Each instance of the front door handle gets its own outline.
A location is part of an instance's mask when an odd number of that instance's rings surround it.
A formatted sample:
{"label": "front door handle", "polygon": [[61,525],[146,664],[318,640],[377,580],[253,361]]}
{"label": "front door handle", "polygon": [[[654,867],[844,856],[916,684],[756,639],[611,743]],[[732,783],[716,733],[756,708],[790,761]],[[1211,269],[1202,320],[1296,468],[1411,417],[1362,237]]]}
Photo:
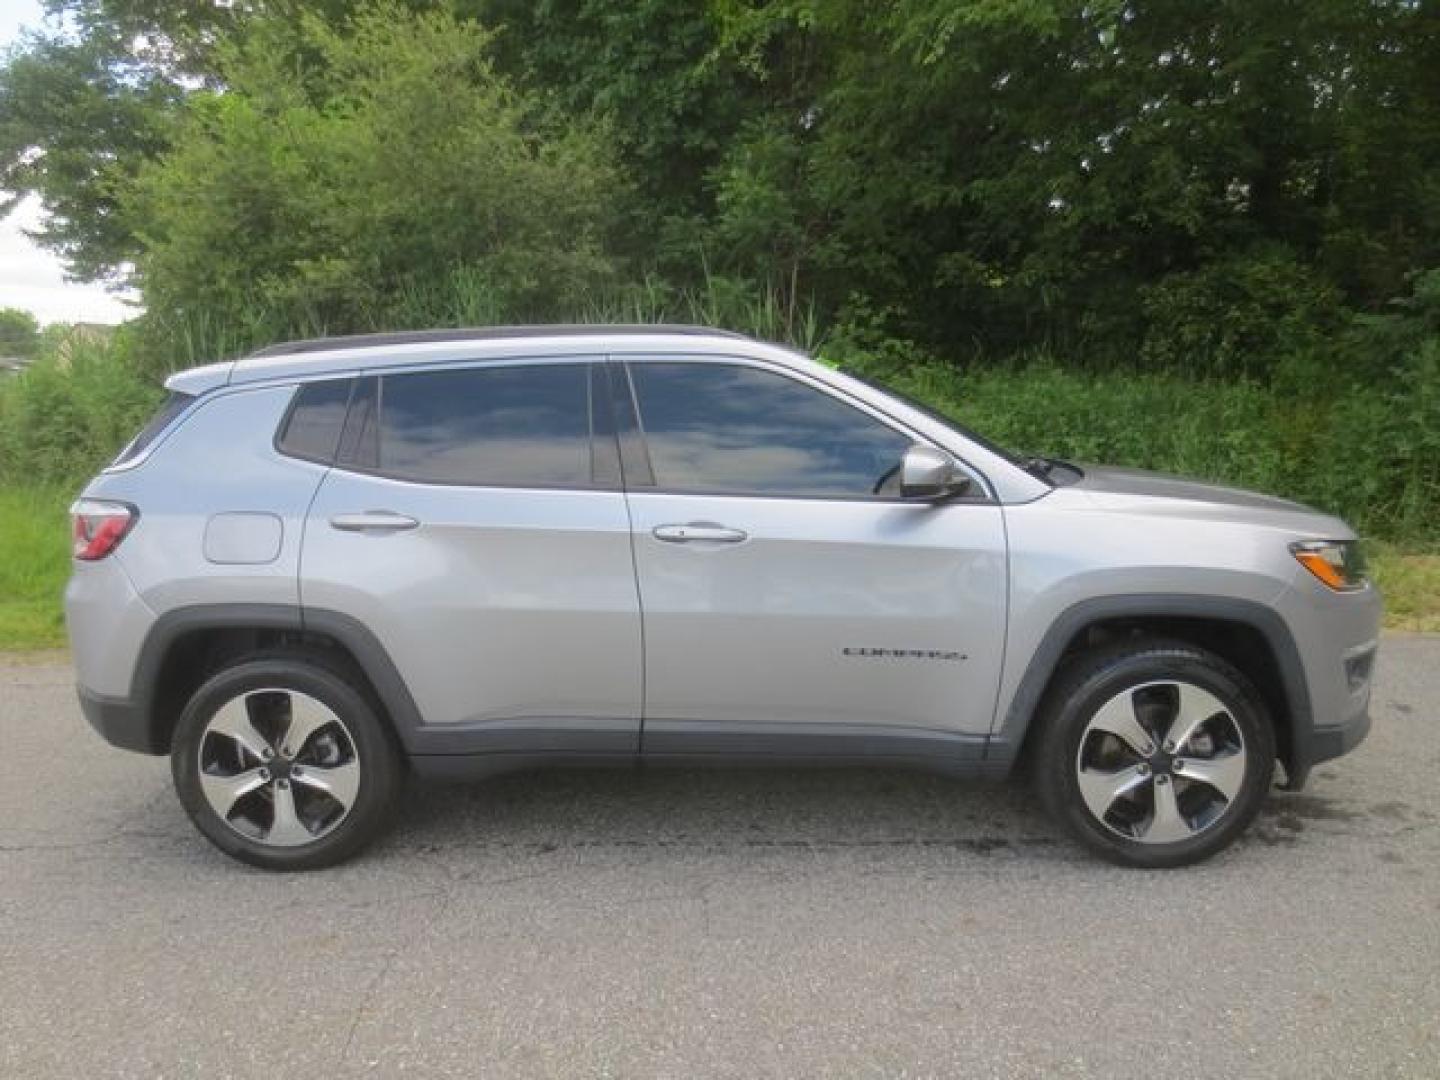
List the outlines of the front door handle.
{"label": "front door handle", "polygon": [[345,513],[332,516],[329,524],[337,530],[355,532],[389,532],[415,529],[420,524],[417,519],[394,512],[379,510],[372,511]]}
{"label": "front door handle", "polygon": [[674,543],[701,542],[728,543],[737,543],[747,539],[747,533],[742,530],[731,528],[708,522],[694,522],[696,523],[661,525],[653,528],[653,534],[658,540]]}

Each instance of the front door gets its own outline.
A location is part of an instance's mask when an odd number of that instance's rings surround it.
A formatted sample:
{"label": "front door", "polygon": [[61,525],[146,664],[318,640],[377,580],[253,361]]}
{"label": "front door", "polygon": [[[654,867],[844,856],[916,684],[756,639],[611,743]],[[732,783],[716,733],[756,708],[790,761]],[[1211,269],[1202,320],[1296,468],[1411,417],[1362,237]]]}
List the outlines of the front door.
{"label": "front door", "polygon": [[627,461],[627,485],[644,622],[646,683],[643,746],[647,754],[726,752],[863,753],[933,752],[932,743],[977,755],[990,728],[1001,664],[1006,602],[1006,547],[1000,509],[977,484],[974,497],[937,505],[904,501],[898,497],[897,466],[915,437],[874,413],[794,374],[739,360],[634,358],[614,368]]}

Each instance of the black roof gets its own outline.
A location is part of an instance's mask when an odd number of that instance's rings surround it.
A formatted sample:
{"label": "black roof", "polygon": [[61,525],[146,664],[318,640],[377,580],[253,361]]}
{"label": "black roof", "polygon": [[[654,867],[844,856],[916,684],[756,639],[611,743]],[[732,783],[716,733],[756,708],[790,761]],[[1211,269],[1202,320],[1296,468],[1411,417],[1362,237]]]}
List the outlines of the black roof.
{"label": "black roof", "polygon": [[364,334],[299,340],[273,344],[249,353],[249,359],[300,354],[338,349],[438,342],[499,340],[532,337],[580,336],[602,334],[647,335],[701,335],[745,339],[745,335],[731,331],[690,325],[648,324],[541,324],[472,328],[436,329]]}

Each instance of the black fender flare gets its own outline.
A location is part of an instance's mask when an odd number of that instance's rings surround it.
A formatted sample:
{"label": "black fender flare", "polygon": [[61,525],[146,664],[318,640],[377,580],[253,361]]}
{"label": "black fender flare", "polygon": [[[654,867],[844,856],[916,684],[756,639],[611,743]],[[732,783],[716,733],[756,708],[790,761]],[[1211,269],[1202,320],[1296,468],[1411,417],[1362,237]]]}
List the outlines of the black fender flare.
{"label": "black fender flare", "polygon": [[1086,627],[1100,622],[1126,618],[1187,618],[1239,624],[1260,633],[1268,645],[1276,663],[1280,689],[1287,715],[1275,719],[1287,727],[1289,753],[1284,761],[1290,788],[1302,785],[1312,763],[1310,749],[1313,720],[1309,690],[1301,655],[1288,625],[1276,610],[1259,602],[1239,598],[1192,594],[1126,594],[1085,599],[1064,610],[1052,623],[1031,658],[991,740],[989,754],[1003,759],[1017,756],[1032,719],[1069,643]]}
{"label": "black fender flare", "polygon": [[158,709],[160,674],[173,646],[184,637],[195,632],[233,630],[311,632],[326,635],[340,644],[366,676],[389,715],[403,746],[410,750],[415,731],[422,726],[421,716],[410,691],[383,645],[362,621],[338,612],[286,604],[244,603],[222,603],[185,606],[162,614],[151,627],[140,650],[132,679],[128,706],[138,717],[144,734],[140,737],[146,752],[160,754],[168,752],[167,718]]}

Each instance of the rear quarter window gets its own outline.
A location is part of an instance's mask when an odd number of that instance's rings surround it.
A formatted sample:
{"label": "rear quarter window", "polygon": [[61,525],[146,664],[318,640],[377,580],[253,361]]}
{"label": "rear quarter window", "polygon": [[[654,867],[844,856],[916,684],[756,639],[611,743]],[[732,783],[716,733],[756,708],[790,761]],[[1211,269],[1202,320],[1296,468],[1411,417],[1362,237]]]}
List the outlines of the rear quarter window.
{"label": "rear quarter window", "polygon": [[111,463],[111,467],[121,466],[138,458],[179,416],[195,399],[194,395],[178,392],[171,392],[150,420],[132,440],[128,443]]}

